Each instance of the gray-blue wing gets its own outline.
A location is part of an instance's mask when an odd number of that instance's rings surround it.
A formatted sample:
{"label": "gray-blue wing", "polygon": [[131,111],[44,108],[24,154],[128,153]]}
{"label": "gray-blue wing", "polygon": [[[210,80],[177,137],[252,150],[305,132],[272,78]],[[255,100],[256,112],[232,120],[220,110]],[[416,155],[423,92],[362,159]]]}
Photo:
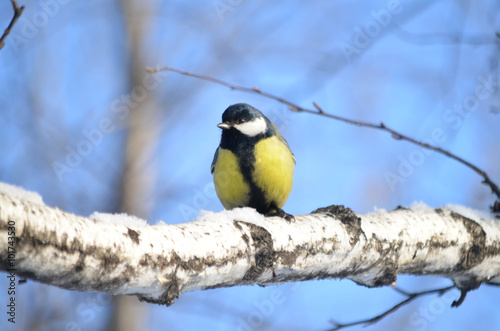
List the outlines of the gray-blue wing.
{"label": "gray-blue wing", "polygon": [[215,152],[213,160],[211,166],[211,174],[213,174],[216,162],[217,162],[217,160],[219,152],[219,148],[217,148],[217,150]]}

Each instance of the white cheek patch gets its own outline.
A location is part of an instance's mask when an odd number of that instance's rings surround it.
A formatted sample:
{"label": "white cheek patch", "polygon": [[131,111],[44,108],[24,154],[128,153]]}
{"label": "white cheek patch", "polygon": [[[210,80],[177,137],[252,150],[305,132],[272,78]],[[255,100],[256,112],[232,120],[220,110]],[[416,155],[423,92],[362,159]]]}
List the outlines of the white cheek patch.
{"label": "white cheek patch", "polygon": [[252,121],[240,124],[234,125],[235,128],[244,134],[248,136],[253,137],[266,132],[267,128],[266,122],[265,122],[264,118],[258,118]]}

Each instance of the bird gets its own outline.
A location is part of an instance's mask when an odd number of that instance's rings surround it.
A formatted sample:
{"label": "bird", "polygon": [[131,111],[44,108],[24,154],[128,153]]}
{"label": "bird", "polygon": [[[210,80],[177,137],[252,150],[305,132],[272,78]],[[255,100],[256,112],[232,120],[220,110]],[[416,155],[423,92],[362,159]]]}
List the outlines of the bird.
{"label": "bird", "polygon": [[231,209],[239,207],[252,207],[265,216],[279,216],[289,221],[293,220],[293,215],[288,214],[281,209],[287,200],[293,185],[293,173],[296,161],[294,155],[291,151],[287,142],[279,133],[275,125],[262,113],[257,109],[246,103],[238,103],[228,107],[222,114],[222,123],[217,125],[222,131],[220,144],[216,150],[211,167],[216,193],[225,209]]}

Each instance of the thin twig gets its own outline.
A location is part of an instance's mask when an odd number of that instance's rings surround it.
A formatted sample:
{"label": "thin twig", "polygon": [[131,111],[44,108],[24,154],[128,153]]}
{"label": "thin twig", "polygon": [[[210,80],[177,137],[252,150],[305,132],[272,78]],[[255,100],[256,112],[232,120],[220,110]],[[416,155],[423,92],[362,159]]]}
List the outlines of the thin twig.
{"label": "thin twig", "polygon": [[8,26],[5,30],[3,34],[0,38],[0,51],[4,46],[4,41],[11,31],[13,27],[21,15],[24,10],[24,6],[19,7],[17,3],[17,0],[11,0],[14,12],[13,18]]}
{"label": "thin twig", "polygon": [[395,289],[397,292],[407,297],[406,299],[400,302],[389,309],[378,315],[372,318],[362,320],[354,322],[342,324],[337,322],[331,322],[336,326],[328,331],[334,331],[342,329],[348,327],[357,325],[366,324],[366,326],[373,324],[379,321],[388,315],[396,311],[403,306],[420,297],[426,295],[438,293],[440,296],[452,289],[456,287],[454,285],[448,287],[432,290],[413,293],[409,293],[400,289],[396,288]]}
{"label": "thin twig", "polygon": [[232,84],[209,76],[197,74],[169,67],[163,67],[159,68],[146,68],[146,72],[153,73],[161,71],[170,71],[212,82],[221,85],[225,86],[231,89],[249,93],[256,93],[268,98],[282,103],[288,106],[290,110],[298,112],[304,112],[322,116],[345,122],[351,124],[359,126],[382,130],[390,133],[394,139],[405,140],[422,147],[436,151],[459,162],[472,169],[483,178],[483,183],[489,186],[494,194],[500,199],[500,189],[489,177],[486,172],[476,166],[444,149],[416,140],[388,127],[383,123],[377,124],[353,120],[327,113],[315,102],[313,104],[316,110],[304,108],[292,102],[261,90],[256,87],[249,88]]}

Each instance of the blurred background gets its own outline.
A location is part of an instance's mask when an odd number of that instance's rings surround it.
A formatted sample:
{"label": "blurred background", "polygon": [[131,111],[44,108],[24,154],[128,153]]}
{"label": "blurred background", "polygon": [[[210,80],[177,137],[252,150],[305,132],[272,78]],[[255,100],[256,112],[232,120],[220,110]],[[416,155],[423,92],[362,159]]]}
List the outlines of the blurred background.
{"label": "blurred background", "polygon": [[[294,187],[284,210],[295,215],[333,204],[343,204],[362,214],[381,208],[390,210],[419,200],[435,208],[451,203],[487,210],[495,199],[476,172],[448,158],[394,138],[380,131],[358,127],[311,114],[291,112],[286,106],[258,95],[241,93],[209,82],[169,72],[148,75],[144,68],[166,65],[261,89],[311,109],[314,100],[327,112],[352,119],[384,124],[414,138],[440,146],[484,169],[496,183],[500,184],[500,93],[499,89],[500,31],[500,2],[495,0],[465,1],[312,1],[306,2],[222,0],[200,1],[115,1],[19,0],[26,8],[0,53],[0,180],[40,193],[47,205],[88,217],[93,211],[134,214],[154,224],[161,220],[173,224],[192,221],[201,210],[219,211],[224,209],[213,192],[210,165],[220,138],[220,115],[231,103],[246,102],[265,112],[288,141],[297,159]],[[367,289],[345,280],[321,280],[266,287],[239,287],[184,293],[171,308],[139,302],[135,297],[112,297],[104,294],[72,292],[33,282],[18,286],[16,325],[9,324],[4,312],[0,322],[1,330],[325,330],[331,327],[330,320],[349,322],[377,315],[404,298],[390,288]],[[487,330],[500,329],[500,287],[483,286],[469,294],[461,307],[450,309],[451,302],[459,297],[458,291],[419,299],[365,330]],[[419,291],[451,285],[445,278],[399,276],[397,285],[408,291]],[[10,0],[0,1],[0,31],[7,27],[13,14]],[[7,279],[1,279],[0,298],[6,298]]]}

